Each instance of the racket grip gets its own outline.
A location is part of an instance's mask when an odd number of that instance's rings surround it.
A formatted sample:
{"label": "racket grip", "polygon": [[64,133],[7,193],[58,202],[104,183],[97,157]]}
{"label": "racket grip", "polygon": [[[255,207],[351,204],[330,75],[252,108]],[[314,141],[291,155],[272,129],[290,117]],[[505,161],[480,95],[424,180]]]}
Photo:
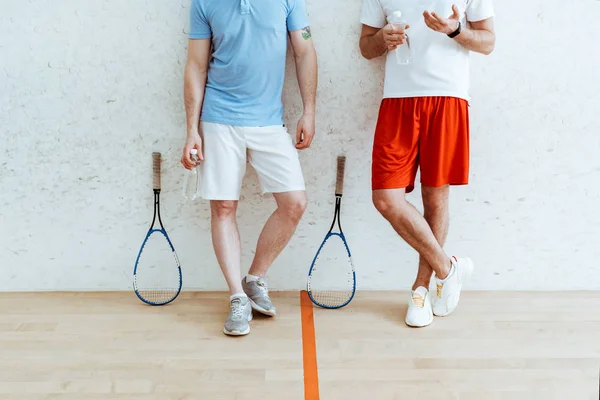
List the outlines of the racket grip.
{"label": "racket grip", "polygon": [[344,178],[345,171],[346,157],[344,156],[338,156],[337,161],[336,187],[336,193],[334,193],[338,196],[343,196]]}
{"label": "racket grip", "polygon": [[160,190],[161,188],[161,153],[157,152],[153,152],[152,154],[153,166],[153,189],[156,190]]}

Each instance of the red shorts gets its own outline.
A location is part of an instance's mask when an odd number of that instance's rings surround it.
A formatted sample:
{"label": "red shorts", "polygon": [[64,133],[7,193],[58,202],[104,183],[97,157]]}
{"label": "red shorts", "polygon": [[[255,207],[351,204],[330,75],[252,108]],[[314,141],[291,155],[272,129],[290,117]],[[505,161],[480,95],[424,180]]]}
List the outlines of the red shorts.
{"label": "red shorts", "polygon": [[412,98],[387,98],[382,101],[375,133],[372,157],[372,190],[406,188],[407,194],[414,189],[416,173],[419,168],[421,185],[436,187],[447,185],[463,185],[468,183],[469,167],[469,119],[468,104],[467,100],[451,97],[416,97]]}

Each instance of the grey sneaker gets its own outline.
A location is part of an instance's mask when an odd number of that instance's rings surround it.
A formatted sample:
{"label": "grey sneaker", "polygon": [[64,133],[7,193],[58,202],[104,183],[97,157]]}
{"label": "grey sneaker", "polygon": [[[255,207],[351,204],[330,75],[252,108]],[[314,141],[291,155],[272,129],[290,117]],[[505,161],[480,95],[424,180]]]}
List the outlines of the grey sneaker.
{"label": "grey sneaker", "polygon": [[230,311],[229,316],[225,324],[223,332],[227,335],[236,336],[247,335],[250,331],[249,321],[252,321],[252,310],[249,299],[246,297],[239,297],[233,297],[230,302]]}
{"label": "grey sneaker", "polygon": [[267,283],[263,278],[259,278],[257,281],[247,282],[245,276],[242,282],[242,286],[249,299],[253,309],[263,314],[270,316],[276,316],[276,309],[273,305],[269,296]]}

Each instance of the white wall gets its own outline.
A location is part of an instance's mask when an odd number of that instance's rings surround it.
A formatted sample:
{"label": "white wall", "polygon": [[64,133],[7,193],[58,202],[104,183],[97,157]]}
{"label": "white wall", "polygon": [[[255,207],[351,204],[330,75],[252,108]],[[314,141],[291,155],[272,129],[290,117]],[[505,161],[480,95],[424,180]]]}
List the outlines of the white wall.
{"label": "white wall", "polygon": [[[162,151],[164,159],[163,190],[165,222],[181,258],[186,288],[225,289],[210,244],[208,203],[187,204],[180,198],[182,171],[178,161],[185,133],[182,88],[189,0],[86,0],[0,0],[0,290],[129,289],[133,263],[151,215],[150,152]],[[449,252],[472,255],[478,266],[470,289],[600,289],[600,170],[599,73],[600,3],[591,1],[527,0],[496,0],[498,47],[492,57],[473,56],[472,149],[471,186],[453,189],[451,230],[447,248]],[[360,0],[310,0],[309,11],[320,62],[318,137],[311,150],[301,154],[311,203],[295,237],[269,273],[272,288],[301,289],[313,254],[330,222],[335,156],[344,152],[348,157],[348,182],[344,205],[344,227],[355,255],[359,286],[364,289],[407,289],[416,271],[416,257],[374,210],[370,202],[370,146],[381,93],[383,62],[361,60],[357,47]],[[274,207],[272,199],[260,197],[255,173],[249,170],[239,214],[244,254],[244,269],[248,267],[259,230]],[[291,63],[284,97],[288,124],[294,125],[301,108]]]}

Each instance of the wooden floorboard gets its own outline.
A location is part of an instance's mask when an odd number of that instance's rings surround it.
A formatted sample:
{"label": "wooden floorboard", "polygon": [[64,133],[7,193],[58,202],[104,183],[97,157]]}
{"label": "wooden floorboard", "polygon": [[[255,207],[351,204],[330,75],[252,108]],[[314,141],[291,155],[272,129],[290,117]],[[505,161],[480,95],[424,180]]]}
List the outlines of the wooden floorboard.
{"label": "wooden floorboard", "polygon": [[458,310],[450,317],[436,318],[431,326],[419,329],[409,328],[403,322],[408,297],[407,293],[360,293],[350,307],[339,310],[314,310],[319,363],[319,376],[322,399],[349,398],[368,398],[377,392],[377,399],[456,399],[465,400],[570,399],[598,400],[598,373],[600,364],[600,294],[591,292],[577,293],[546,293],[472,292],[463,294]]}
{"label": "wooden floorboard", "polygon": [[[57,293],[0,293],[0,400],[139,400],[271,400],[305,400],[304,391],[301,315],[299,294],[295,292],[273,292],[279,315],[275,319],[255,317],[249,337],[229,338],[221,333],[228,310],[227,295],[219,292],[184,293],[173,304],[163,307],[144,306],[133,294],[104,292],[84,293]],[[404,325],[407,292],[360,292],[349,306],[339,310],[314,309],[314,316],[320,400],[393,400],[398,399],[451,400],[598,400],[600,361],[600,292],[466,292],[455,315],[435,319],[431,327],[413,330]]]}

